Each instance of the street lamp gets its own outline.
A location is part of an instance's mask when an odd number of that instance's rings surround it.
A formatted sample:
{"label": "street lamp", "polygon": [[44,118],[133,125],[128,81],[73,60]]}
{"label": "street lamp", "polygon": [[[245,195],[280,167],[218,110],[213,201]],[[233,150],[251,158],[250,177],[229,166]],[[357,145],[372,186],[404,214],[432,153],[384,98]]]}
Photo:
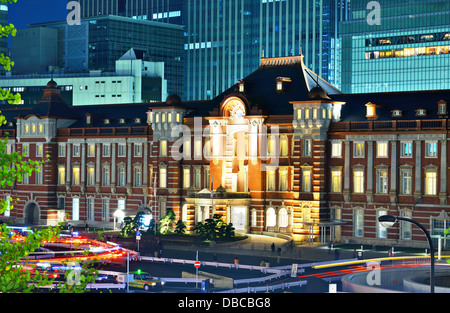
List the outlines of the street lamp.
{"label": "street lamp", "polygon": [[419,223],[411,219],[400,217],[396,217],[389,215],[383,215],[378,218],[378,220],[382,226],[386,227],[391,227],[398,221],[404,221],[409,222],[416,225],[417,226],[424,232],[427,238],[430,248],[430,259],[431,257],[430,266],[430,293],[434,293],[434,262],[435,264],[434,255],[434,249],[432,240],[428,231]]}

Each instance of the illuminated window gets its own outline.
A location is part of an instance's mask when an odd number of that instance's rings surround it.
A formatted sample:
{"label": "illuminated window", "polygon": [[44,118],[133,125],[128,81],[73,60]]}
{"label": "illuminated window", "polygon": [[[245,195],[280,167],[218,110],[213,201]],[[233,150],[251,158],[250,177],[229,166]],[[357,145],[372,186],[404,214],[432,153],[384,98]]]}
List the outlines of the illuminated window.
{"label": "illuminated window", "polygon": [[36,157],[42,157],[43,155],[43,144],[36,144]]}
{"label": "illuminated window", "polygon": [[425,174],[425,195],[429,195],[432,196],[437,195],[437,172],[428,170]]}
{"label": "illuminated window", "polygon": [[331,156],[334,157],[342,157],[342,142],[332,142],[331,145]]}
{"label": "illuminated window", "polygon": [[159,187],[162,188],[167,188],[167,168],[160,168],[159,174]]}
{"label": "illuminated window", "polygon": [[65,183],[65,165],[61,164],[59,165],[58,166],[58,184],[60,185],[64,185]]}
{"label": "illuminated window", "polygon": [[378,117],[376,113],[376,108],[378,107],[374,104],[370,102],[366,104],[366,115],[367,119],[377,119]]}
{"label": "illuminated window", "polygon": [[342,171],[340,170],[332,170],[331,173],[331,192],[338,193],[340,193],[342,189]]}
{"label": "illuminated window", "polygon": [[73,185],[80,185],[80,167],[78,164],[77,166],[73,166],[72,173],[72,181]]}
{"label": "illuminated window", "polygon": [[279,211],[279,227],[288,227],[289,221],[288,210],[287,212],[286,208],[281,208]]}
{"label": "illuminated window", "polygon": [[133,170],[134,182],[134,186],[136,186],[137,187],[142,186],[142,166],[138,165],[136,165]]}
{"label": "illuminated window", "polygon": [[29,133],[30,127],[29,129],[29,124],[25,124],[24,128],[24,132],[27,133]]}
{"label": "illuminated window", "polygon": [[377,157],[388,157],[388,143],[386,142],[377,142]]}
{"label": "illuminated window", "polygon": [[95,144],[88,144],[88,157],[94,157],[95,155]]}
{"label": "illuminated window", "polygon": [[274,191],[275,189],[275,171],[266,171],[267,183],[267,190],[270,191]]}
{"label": "illuminated window", "polygon": [[167,140],[161,140],[160,143],[160,156],[167,156],[167,151],[168,153],[167,148],[168,150],[167,144]]}
{"label": "illuminated window", "polygon": [[43,133],[43,128],[44,130],[43,125],[44,124],[39,124],[38,127],[38,131],[39,133]]}
{"label": "illuminated window", "polygon": [[105,186],[110,186],[110,165],[108,164],[104,164],[102,168],[102,185]]}
{"label": "illuminated window", "polygon": [[93,186],[95,183],[95,170],[94,166],[91,165],[87,167],[87,185],[89,186]]}
{"label": "illuminated window", "polygon": [[183,188],[189,188],[191,183],[190,182],[191,175],[190,174],[190,168],[186,167],[184,168],[183,169]]}
{"label": "illuminated window", "polygon": [[302,191],[305,192],[311,192],[312,190],[312,182],[311,169],[303,169],[302,172]]}
{"label": "illuminated window", "polygon": [[356,169],[354,171],[353,180],[353,184],[354,190],[353,188],[354,193],[364,193],[364,170],[362,169]]}
{"label": "illuminated window", "polygon": [[276,225],[276,213],[274,208],[269,208],[267,209],[266,218],[266,223],[267,227],[275,227]]}
{"label": "illuminated window", "polygon": [[364,142],[354,142],[353,149],[354,147],[353,156],[356,157],[364,157],[364,153],[365,153],[364,149],[365,147]]}
{"label": "illuminated window", "polygon": [[72,200],[72,220],[78,221],[79,219],[79,198],[75,197]]}
{"label": "illuminated window", "polygon": [[287,136],[282,136],[280,139],[280,156],[288,156],[288,140]]}
{"label": "illuminated window", "polygon": [[280,169],[279,172],[279,190],[282,191],[287,191],[288,189],[288,173],[287,169]]}
{"label": "illuminated window", "polygon": [[[202,155],[202,141],[200,140],[195,140],[194,147],[194,156],[197,157],[201,157]],[[209,144],[209,141],[208,142]]]}
{"label": "illuminated window", "polygon": [[312,154],[312,140],[310,139],[304,139],[303,142],[303,156],[311,156]]}

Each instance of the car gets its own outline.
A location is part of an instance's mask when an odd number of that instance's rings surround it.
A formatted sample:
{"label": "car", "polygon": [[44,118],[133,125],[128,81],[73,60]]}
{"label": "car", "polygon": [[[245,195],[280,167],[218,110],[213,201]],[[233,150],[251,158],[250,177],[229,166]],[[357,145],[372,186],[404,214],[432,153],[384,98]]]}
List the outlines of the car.
{"label": "car", "polygon": [[[129,287],[142,289],[146,291],[150,290],[151,289],[158,289],[164,286],[164,281],[162,281],[152,277],[150,274],[138,270],[134,272],[130,272],[128,275],[128,281]],[[126,283],[127,283],[126,277],[126,273],[125,275],[121,275],[119,278],[119,282]]]}

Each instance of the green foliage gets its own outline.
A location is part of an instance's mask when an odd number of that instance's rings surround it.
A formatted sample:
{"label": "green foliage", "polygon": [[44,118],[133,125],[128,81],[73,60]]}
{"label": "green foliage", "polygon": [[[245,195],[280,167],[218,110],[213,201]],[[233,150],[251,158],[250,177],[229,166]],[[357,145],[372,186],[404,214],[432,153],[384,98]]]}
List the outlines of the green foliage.
{"label": "green foliage", "polygon": [[167,234],[171,233],[174,227],[176,216],[172,209],[169,209],[164,217],[160,220],[159,227],[159,232],[162,234]]}
{"label": "green foliage", "polygon": [[[39,271],[29,263],[29,255],[44,244],[59,235],[61,227],[51,227],[29,233],[18,241],[12,239],[6,224],[0,224],[0,293],[28,293],[39,287],[52,284],[54,279],[44,272]],[[8,138],[1,138],[0,143],[0,188],[13,185],[16,181],[21,182],[24,175],[30,175],[34,172],[39,172],[41,167],[45,160],[37,161],[26,159],[26,154],[16,152],[6,153],[6,147],[8,143]],[[85,292],[87,284],[95,280],[97,273],[89,264],[83,264],[76,283],[72,283],[67,279],[56,292]],[[18,104],[21,100],[20,94],[13,94],[8,90],[0,89],[0,100],[5,100],[12,104]],[[13,208],[12,202],[17,202],[21,200],[10,197],[6,199],[0,199],[0,214]],[[11,23],[10,25],[0,25],[0,37],[16,36],[17,31]],[[15,63],[7,56],[0,54],[0,63],[8,72]],[[4,116],[0,114],[0,126],[5,125],[7,121]],[[18,0],[0,0],[0,3],[14,3]],[[67,271],[66,275],[73,275],[74,271]],[[49,160],[48,154],[45,159]]]}
{"label": "green foliage", "polygon": [[185,234],[186,229],[186,225],[184,224],[182,220],[178,220],[175,226],[175,228],[174,233],[178,235],[182,235]]}
{"label": "green foliage", "polygon": [[138,225],[135,219],[133,219],[130,217],[125,217],[123,223],[124,225],[122,229],[121,228],[120,236],[123,238],[127,238],[133,236],[136,232],[137,227],[138,229]]}
{"label": "green foliage", "polygon": [[197,234],[209,240],[224,240],[233,238],[235,235],[234,228],[231,222],[228,224],[221,220],[221,215],[215,214],[213,218],[207,219],[203,222],[195,224],[194,230],[198,233]]}

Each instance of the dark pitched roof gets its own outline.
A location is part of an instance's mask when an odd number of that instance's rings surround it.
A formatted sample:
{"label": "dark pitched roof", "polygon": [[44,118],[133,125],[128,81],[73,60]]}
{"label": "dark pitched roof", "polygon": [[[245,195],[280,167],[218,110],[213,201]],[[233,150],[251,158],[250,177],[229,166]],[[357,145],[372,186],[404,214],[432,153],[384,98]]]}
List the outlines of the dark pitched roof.
{"label": "dark pitched roof", "polygon": [[[438,113],[438,102],[442,100],[446,101],[450,106],[450,90],[438,90],[436,91],[395,92],[384,93],[352,94],[331,95],[330,98],[336,101],[342,101],[346,103],[342,108],[341,113],[341,121],[366,121],[366,104],[370,102],[378,106],[376,112],[380,121],[387,120],[404,120],[429,119],[435,119],[439,118]],[[420,117],[416,116],[416,109],[425,109],[427,112],[426,116]],[[392,110],[402,110],[402,115],[398,117],[392,117]]]}

